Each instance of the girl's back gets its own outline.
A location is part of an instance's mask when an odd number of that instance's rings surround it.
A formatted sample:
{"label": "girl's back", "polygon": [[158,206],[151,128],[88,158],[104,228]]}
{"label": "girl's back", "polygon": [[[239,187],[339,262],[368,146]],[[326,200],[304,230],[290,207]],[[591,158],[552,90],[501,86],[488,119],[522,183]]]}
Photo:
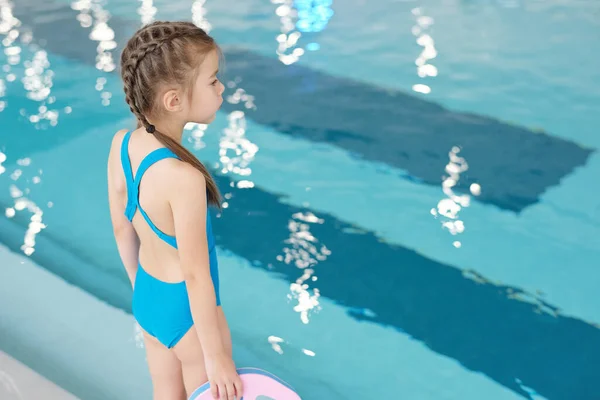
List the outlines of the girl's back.
{"label": "girl's back", "polygon": [[[175,231],[173,217],[168,198],[169,189],[173,179],[177,177],[176,170],[181,161],[173,158],[167,158],[156,163],[146,170],[140,182],[138,196],[139,203],[150,219],[158,229],[168,236],[175,236]],[[169,245],[154,232],[150,225],[144,218],[141,212],[137,211],[133,216],[132,223],[138,235],[140,241],[139,262],[148,273],[165,282],[179,282],[183,280],[183,274],[179,264],[179,257],[176,249]],[[132,176],[135,178],[143,160],[154,151],[165,147],[153,137],[145,132],[134,131],[131,135],[127,149],[127,153],[131,164]],[[120,204],[126,207],[128,199],[127,184],[121,157],[121,151],[126,131],[120,131],[115,136],[111,153],[116,151],[117,157],[111,157],[112,162],[110,167]]]}

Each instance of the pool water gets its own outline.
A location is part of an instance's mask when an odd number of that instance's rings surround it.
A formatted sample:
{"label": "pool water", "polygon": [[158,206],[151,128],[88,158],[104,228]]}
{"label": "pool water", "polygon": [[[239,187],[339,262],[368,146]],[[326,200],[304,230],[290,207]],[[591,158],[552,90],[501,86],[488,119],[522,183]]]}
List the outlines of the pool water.
{"label": "pool water", "polygon": [[[394,397],[428,399],[597,399],[600,356],[600,270],[600,191],[596,184],[600,168],[597,106],[600,102],[600,3],[592,1],[489,0],[345,1],[212,1],[0,0],[0,206],[0,243],[115,308],[130,312],[131,290],[114,246],[106,198],[105,162],[113,132],[135,124],[126,106],[116,66],[123,43],[141,24],[156,19],[188,19],[209,30],[224,50],[225,64],[221,78],[227,87],[224,106],[211,126],[188,126],[185,143],[212,170],[227,202],[213,220],[222,271],[222,297],[236,347],[244,350],[238,363],[267,369],[291,383],[307,399],[369,399]],[[9,353],[18,345],[0,337],[0,349]]]}

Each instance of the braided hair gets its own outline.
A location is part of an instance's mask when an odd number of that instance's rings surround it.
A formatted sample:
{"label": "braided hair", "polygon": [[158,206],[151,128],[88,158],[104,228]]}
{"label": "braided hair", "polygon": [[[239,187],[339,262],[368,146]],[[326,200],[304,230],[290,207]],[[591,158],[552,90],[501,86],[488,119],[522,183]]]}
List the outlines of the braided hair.
{"label": "braided hair", "polygon": [[203,30],[190,22],[169,22],[157,21],[140,28],[128,42],[121,55],[121,76],[123,81],[126,101],[138,121],[138,127],[145,127],[147,132],[154,135],[160,143],[171,150],[183,161],[189,163],[204,175],[206,182],[208,204],[220,207],[221,197],[216,184],[206,167],[187,149],[171,137],[157,130],[155,126],[150,124],[146,117],[156,111],[157,83],[175,83],[185,87],[191,87],[198,74],[198,68],[204,57],[212,51],[220,52],[216,42]]}

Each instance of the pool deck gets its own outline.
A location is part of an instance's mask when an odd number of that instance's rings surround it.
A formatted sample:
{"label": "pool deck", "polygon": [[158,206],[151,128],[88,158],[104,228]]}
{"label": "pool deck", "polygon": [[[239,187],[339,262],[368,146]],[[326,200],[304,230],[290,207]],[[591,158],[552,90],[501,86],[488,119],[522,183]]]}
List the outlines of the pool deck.
{"label": "pool deck", "polygon": [[49,400],[77,400],[78,398],[64,390],[23,364],[6,354],[0,351],[0,398],[6,400],[24,400],[41,398]]}
{"label": "pool deck", "polygon": [[[135,324],[132,316],[101,301],[37,265],[24,255],[15,253],[0,244],[0,304],[10,306],[0,308],[0,373],[0,400],[57,399],[81,399],[99,400],[110,399],[131,400],[151,397],[151,384],[145,361],[145,352],[137,343],[135,336]],[[4,395],[11,381],[21,393],[21,397],[12,390],[9,396]],[[41,397],[34,395],[44,393]]]}

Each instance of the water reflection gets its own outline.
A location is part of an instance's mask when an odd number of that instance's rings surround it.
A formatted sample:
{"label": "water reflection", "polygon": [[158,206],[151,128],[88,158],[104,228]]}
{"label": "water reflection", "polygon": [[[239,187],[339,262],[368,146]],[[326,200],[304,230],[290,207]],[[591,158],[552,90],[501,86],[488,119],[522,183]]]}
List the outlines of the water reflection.
{"label": "water reflection", "polygon": [[268,337],[268,341],[273,349],[273,350],[279,354],[283,354],[283,350],[280,343],[284,343],[284,339],[281,338],[276,336],[270,336]]}
{"label": "water reflection", "polygon": [[6,168],[2,165],[6,160],[7,159],[6,155],[2,152],[0,150],[0,175],[4,173],[6,170]]}
{"label": "water reflection", "polygon": [[11,185],[9,189],[12,197],[14,198],[14,206],[6,209],[5,214],[7,218],[11,218],[15,216],[18,211],[28,210],[32,215],[24,236],[24,242],[20,249],[28,256],[32,255],[35,251],[36,237],[46,226],[42,221],[43,211],[32,201],[25,197],[24,193],[15,185]]}
{"label": "water reflection", "polygon": [[[29,187],[22,191],[16,183],[9,186],[9,193],[14,202],[13,206],[10,206],[5,209],[5,217],[12,218],[16,216],[17,212],[27,210],[32,214],[31,218],[24,236],[24,242],[20,249],[28,256],[34,253],[36,241],[36,235],[46,227],[42,221],[43,211],[32,201],[26,197],[30,192]],[[9,177],[15,182],[19,180],[23,174],[22,168],[16,168]],[[33,162],[30,158],[18,159],[16,164],[20,167],[28,168]],[[2,164],[7,160],[7,156],[0,151],[0,175],[6,172],[6,168]],[[40,183],[42,179],[38,176],[34,176],[32,180],[34,184]],[[39,173],[41,176],[42,172],[40,169]]]}
{"label": "water reflection", "polygon": [[25,71],[22,81],[23,87],[27,93],[27,98],[39,103],[35,112],[30,115],[25,109],[21,109],[21,115],[28,119],[36,128],[47,129],[43,121],[48,121],[52,127],[58,124],[59,111],[56,109],[49,109],[48,106],[54,103],[57,99],[50,95],[52,91],[54,73],[50,68],[50,63],[47,52],[43,50],[38,50],[33,53],[31,60],[26,60],[23,64]]}
{"label": "water reflection", "polygon": [[[19,37],[19,31],[17,28],[21,26],[21,22],[13,15],[12,10],[14,6],[10,0],[0,0],[0,35],[4,36],[1,42],[4,48],[4,52],[7,57],[8,65],[17,65],[20,61],[21,48],[15,43],[17,38]],[[3,68],[4,72],[9,72],[10,68]]]}
{"label": "water reflection", "polygon": [[302,349],[302,352],[306,355],[312,357],[313,357],[317,354],[315,352],[307,349]]}
{"label": "water reflection", "polygon": [[332,252],[314,236],[310,231],[310,224],[323,224],[324,220],[317,217],[310,212],[293,214],[291,219],[288,224],[288,228],[290,231],[290,237],[284,242],[288,245],[283,249],[283,255],[277,256],[278,261],[294,265],[302,271],[302,275],[293,283],[290,286],[290,293],[288,296],[289,300],[295,299],[298,303],[294,306],[294,310],[300,314],[301,321],[306,324],[309,322],[309,313],[320,309],[319,301],[320,293],[319,288],[313,287],[312,294],[309,292],[311,282],[316,282],[315,266],[320,262],[325,260]]}
{"label": "water reflection", "polygon": [[24,243],[21,248],[25,254],[29,256],[35,252],[36,237],[46,226],[42,220],[43,212],[35,203],[30,200],[22,197],[15,202],[15,209],[19,211],[26,208],[32,215],[25,234]]}
{"label": "water reflection", "polygon": [[[416,24],[412,28],[412,34],[417,37],[417,43],[424,48],[415,61],[417,68],[417,73],[420,78],[435,77],[438,75],[438,69],[429,61],[437,57],[437,51],[435,47],[433,38],[429,34],[430,29],[434,22],[433,18],[424,14],[422,8],[415,8],[411,11],[416,20]],[[420,83],[413,85],[413,91],[420,93],[427,94],[431,92],[431,88],[428,84]]]}
{"label": "water reflection", "polygon": [[[250,166],[254,159],[259,149],[257,145],[248,139],[246,135],[246,115],[244,111],[239,110],[231,111],[227,117],[229,124],[223,131],[219,146],[219,158],[221,166],[221,171],[223,174],[232,173],[241,177],[247,178],[242,185],[238,184],[239,188],[252,187],[249,177],[252,172]],[[254,96],[248,94],[243,88],[236,86],[240,83],[240,79],[228,82],[227,87],[236,91],[226,97],[226,101],[232,104],[243,104],[245,109],[256,109],[254,102]]]}
{"label": "water reflection", "polygon": [[193,150],[199,150],[205,148],[206,144],[203,139],[205,135],[208,126],[205,124],[187,123],[184,129],[184,133],[187,137],[187,142],[191,143]]}
{"label": "water reflection", "polygon": [[0,33],[5,35],[9,32],[14,28],[20,26],[20,21],[12,15],[13,3],[9,0],[0,0]]}
{"label": "water reflection", "polygon": [[191,11],[192,13],[192,21],[195,25],[209,33],[212,28],[212,26],[205,17],[208,12],[204,6],[207,0],[194,0]]}
{"label": "water reflection", "polygon": [[24,88],[27,92],[26,97],[35,101],[44,101],[49,97],[53,83],[52,80],[54,72],[49,69],[50,65],[47,57],[47,53],[43,50],[35,52],[31,61],[25,61],[24,66],[26,67],[25,71],[25,75],[22,80]]}
{"label": "water reflection", "polygon": [[97,49],[96,68],[102,71],[109,72],[113,71],[116,67],[111,52],[117,45],[114,39],[114,31],[108,26],[108,22],[110,15],[103,7],[101,1],[97,0],[77,0],[71,3],[71,8],[79,12],[77,19],[83,28],[93,27],[88,37],[92,40],[98,42]]}
{"label": "water reflection", "polygon": [[332,9],[332,0],[271,0],[273,4],[279,5],[275,11],[281,22],[280,34],[276,38],[278,43],[278,47],[276,52],[281,62],[287,65],[296,63],[306,50],[314,51],[319,50],[320,45],[312,40],[304,48],[298,43],[303,33],[315,33],[323,31],[334,13]]}
{"label": "water reflection", "polygon": [[[5,80],[0,77],[0,99],[5,95],[7,88],[6,82],[10,83],[17,81],[17,74],[13,71],[13,67],[23,64],[24,69],[21,81],[26,92],[26,97],[36,103],[36,110],[32,113],[23,108],[19,111],[21,115],[38,128],[47,129],[46,121],[52,126],[58,125],[59,110],[51,109],[47,107],[55,102],[55,98],[50,96],[54,74],[50,67],[47,52],[32,44],[33,38],[32,32],[26,31],[20,32],[21,23],[12,13],[13,4],[7,0],[0,0],[0,35],[5,35],[1,42],[8,63],[2,66],[2,72],[6,73]],[[8,105],[6,101],[0,101],[0,111],[4,110]],[[22,62],[29,54],[31,58]]]}
{"label": "water reflection", "polygon": [[295,31],[296,10],[293,9],[293,0],[271,0],[275,4],[279,4],[276,10],[276,14],[280,17],[281,25],[281,33],[276,38],[278,43],[278,47],[276,52],[281,62],[287,65],[289,65],[295,62],[304,54],[304,49],[295,46],[302,33]]}
{"label": "water reflection", "polygon": [[[464,232],[465,228],[464,223],[459,217],[459,212],[464,208],[470,206],[470,195],[466,194],[458,195],[454,193],[453,188],[458,184],[461,174],[468,170],[468,165],[465,159],[459,156],[460,148],[454,146],[449,153],[449,163],[445,166],[445,171],[448,175],[442,183],[442,190],[447,197],[439,201],[436,208],[431,209],[431,214],[437,217],[442,216],[442,227],[445,228],[454,236]],[[473,195],[479,195],[481,192],[481,187],[477,184],[471,184],[471,191]],[[460,248],[463,244],[457,240],[452,243],[456,248]]]}
{"label": "water reflection", "polygon": [[142,3],[137,11],[141,18],[142,25],[148,24],[154,21],[154,17],[157,12],[157,8],[153,4],[153,0],[138,0]]}
{"label": "water reflection", "polygon": [[12,14],[13,4],[8,0],[0,0],[0,38],[0,42],[8,63],[2,66],[2,72],[6,74],[5,81],[0,74],[0,112],[6,108],[7,104],[6,100],[1,100],[5,96],[6,90],[6,82],[14,82],[17,76],[11,72],[11,67],[20,63],[21,50],[16,41],[20,34],[18,28],[21,24],[19,20]]}
{"label": "water reflection", "polygon": [[[272,335],[267,338],[269,343],[274,351],[281,355],[284,354],[283,346],[281,345],[285,344],[283,343],[288,344],[283,338],[276,336]],[[310,357],[314,357],[316,354],[314,351],[302,348],[300,351],[304,354]]]}
{"label": "water reflection", "polygon": [[79,11],[77,18],[83,28],[92,28],[89,34],[89,38],[93,41],[98,42],[97,47],[96,68],[106,74],[97,79],[96,84],[96,90],[100,91],[101,102],[104,107],[110,105],[111,93],[104,90],[104,85],[107,81],[108,74],[116,69],[116,65],[113,56],[112,51],[116,49],[115,33],[108,23],[111,16],[109,12],[102,7],[106,3],[101,0],[77,0],[72,2],[71,7],[74,10]]}
{"label": "water reflection", "polygon": [[[250,95],[242,88],[237,88],[235,92],[227,97],[227,101],[232,104],[238,104],[243,103],[246,109],[256,109],[254,102],[254,96]],[[233,86],[231,81],[228,86],[231,88],[235,88],[235,83]]]}
{"label": "water reflection", "polygon": [[324,30],[334,13],[331,7],[332,5],[332,0],[295,0],[294,5],[297,11],[298,21],[296,25],[299,31],[304,33],[311,32],[319,32]]}
{"label": "water reflection", "polygon": [[53,83],[54,72],[50,68],[50,64],[46,51],[42,50],[37,50],[33,55],[32,59],[24,62],[25,70],[24,76],[22,79],[23,86],[27,93],[26,97],[41,104],[37,108],[36,113],[29,115],[23,108],[21,114],[29,119],[30,122],[45,130],[46,125],[39,124],[45,120],[49,121],[51,126],[56,126],[58,122],[59,111],[55,109],[49,109],[48,105],[55,103],[55,98],[50,96]]}
{"label": "water reflection", "polygon": [[5,96],[6,90],[6,85],[3,79],[1,77],[0,80],[0,111],[1,113],[4,109],[6,105],[6,102],[2,100],[1,99]]}
{"label": "water reflection", "polygon": [[246,178],[243,186],[238,183],[239,188],[248,187],[249,177],[252,172],[250,166],[258,150],[258,146],[246,138],[246,120],[244,111],[232,111],[228,116],[229,125],[223,131],[219,146],[219,157],[221,168],[221,173],[226,174],[231,173]]}
{"label": "water reflection", "polygon": [[[24,242],[20,249],[28,256],[32,255],[35,251],[36,237],[46,226],[42,221],[43,211],[32,201],[26,197],[30,192],[29,187],[22,191],[16,183],[9,186],[9,192],[14,201],[14,205],[5,209],[5,214],[7,218],[11,218],[15,217],[17,212],[26,210],[32,214],[26,231],[24,237]],[[10,176],[13,181],[18,181],[23,174],[22,168],[16,168]],[[28,168],[32,163],[31,158],[25,158],[16,161],[18,166]],[[33,176],[33,183],[36,184],[41,182],[40,176]],[[0,152],[0,163],[6,160],[6,156]],[[0,173],[6,170],[1,166]],[[39,173],[41,176],[42,172],[40,169]]]}

